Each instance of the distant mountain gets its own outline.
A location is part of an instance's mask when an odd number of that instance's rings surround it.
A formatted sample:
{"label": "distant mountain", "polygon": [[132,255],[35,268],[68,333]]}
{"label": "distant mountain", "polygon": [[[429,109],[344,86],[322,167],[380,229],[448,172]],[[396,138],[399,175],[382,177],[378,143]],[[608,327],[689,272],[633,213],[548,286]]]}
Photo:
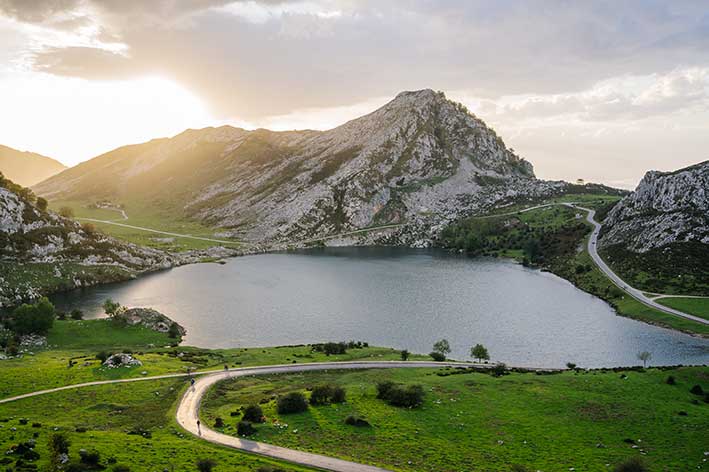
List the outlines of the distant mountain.
{"label": "distant mountain", "polygon": [[56,160],[35,153],[19,151],[9,147],[0,145],[0,171],[9,179],[23,186],[31,186],[68,168]]}
{"label": "distant mountain", "polygon": [[327,131],[302,131],[274,132],[262,129],[251,131],[227,126],[186,131],[174,137],[122,147],[65,171],[33,187],[37,193],[51,199],[69,199],[90,202],[107,199],[123,203],[148,202],[156,208],[224,228],[231,235],[251,241],[278,243],[295,243],[314,238],[373,226],[403,224],[386,232],[358,236],[356,243],[383,242],[425,246],[446,224],[468,214],[520,199],[533,199],[563,191],[568,185],[562,182],[545,182],[535,179],[531,164],[516,155],[493,130],[459,104],[446,99],[443,93],[423,90],[403,93],[378,110]]}
{"label": "distant mountain", "polygon": [[641,286],[658,291],[668,285],[680,291],[691,293],[709,293],[709,160],[698,164],[672,172],[649,171],[634,191],[618,203],[606,216],[598,246],[620,270],[635,276]]}

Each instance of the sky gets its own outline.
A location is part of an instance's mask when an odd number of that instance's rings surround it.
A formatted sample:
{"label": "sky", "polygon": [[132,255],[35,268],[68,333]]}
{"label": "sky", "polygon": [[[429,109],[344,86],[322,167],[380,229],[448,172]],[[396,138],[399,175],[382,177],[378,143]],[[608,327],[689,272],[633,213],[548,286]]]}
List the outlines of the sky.
{"label": "sky", "polygon": [[71,166],[122,145],[178,134],[185,129],[228,124],[247,128],[294,129],[327,129],[378,108],[403,90],[434,89],[463,104],[494,128],[510,147],[534,164],[537,176],[545,179],[588,180],[631,189],[649,169],[671,170],[709,159],[709,3],[705,0],[584,1],[528,0],[444,0],[260,0],[0,0],[0,144],[44,154]]}

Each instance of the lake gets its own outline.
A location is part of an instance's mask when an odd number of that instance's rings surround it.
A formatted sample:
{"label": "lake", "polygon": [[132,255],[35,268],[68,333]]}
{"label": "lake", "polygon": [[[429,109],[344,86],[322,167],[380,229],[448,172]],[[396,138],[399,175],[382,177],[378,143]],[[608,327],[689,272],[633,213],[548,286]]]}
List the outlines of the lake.
{"label": "lake", "polygon": [[584,367],[637,365],[636,353],[645,350],[652,352],[652,364],[709,364],[709,341],[617,316],[609,305],[554,275],[503,260],[467,258],[442,251],[393,248],[328,248],[294,252],[265,254],[235,258],[224,264],[195,264],[148,275],[132,281],[77,290],[51,297],[60,309],[82,308],[89,317],[101,316],[101,302],[109,297],[129,307],[154,307],[188,328],[185,344],[213,348],[269,346],[329,341],[356,340],[423,353],[429,352],[434,341],[447,337],[453,350],[450,357],[467,360],[470,346],[479,342],[488,347],[493,360],[519,366],[561,367],[570,361]]}

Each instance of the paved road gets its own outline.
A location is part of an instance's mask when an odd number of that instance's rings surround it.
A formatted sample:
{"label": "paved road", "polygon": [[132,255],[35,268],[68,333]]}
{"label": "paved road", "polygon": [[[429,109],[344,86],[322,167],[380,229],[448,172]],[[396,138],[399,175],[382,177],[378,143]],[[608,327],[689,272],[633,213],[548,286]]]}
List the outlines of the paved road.
{"label": "paved road", "polygon": [[311,453],[286,448],[227,435],[215,431],[204,425],[198,428],[197,423],[201,400],[210,387],[222,380],[244,376],[294,372],[326,370],[388,368],[413,368],[430,367],[437,368],[449,366],[473,366],[477,364],[452,362],[404,361],[354,361],[352,362],[339,362],[279,365],[235,370],[210,374],[202,377],[185,393],[178,406],[176,416],[178,423],[189,432],[212,443],[301,465],[337,472],[383,472],[387,469],[352,462]]}
{"label": "paved road", "polygon": [[632,287],[618,276],[603,260],[597,252],[597,241],[602,225],[594,219],[595,214],[595,210],[578,206],[573,204],[566,204],[571,207],[580,209],[587,212],[587,221],[593,225],[594,229],[588,240],[588,251],[595,263],[615,285],[635,299],[645,305],[663,312],[694,321],[703,324],[709,324],[709,320],[680,311],[660,304],[653,299],[645,295],[642,291]]}

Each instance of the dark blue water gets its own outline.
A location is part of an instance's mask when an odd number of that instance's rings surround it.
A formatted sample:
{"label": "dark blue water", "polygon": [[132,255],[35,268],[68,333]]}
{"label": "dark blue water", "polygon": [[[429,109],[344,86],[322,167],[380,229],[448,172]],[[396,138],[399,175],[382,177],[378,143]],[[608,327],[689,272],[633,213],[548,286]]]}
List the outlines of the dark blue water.
{"label": "dark blue water", "polygon": [[637,365],[636,352],[647,350],[653,354],[652,364],[709,364],[709,341],[617,316],[609,305],[551,274],[529,269],[507,261],[463,258],[443,252],[384,248],[334,248],[290,253],[280,253],[234,258],[224,265],[204,264],[185,266],[124,283],[85,289],[53,297],[61,309],[78,307],[98,317],[102,301],[109,297],[127,306],[144,306],[158,309],[188,328],[186,344],[216,348],[244,346],[266,346],[350,339],[426,353],[439,338],[448,338],[453,349],[452,357],[467,359],[470,346],[480,342],[487,346],[493,359],[515,365],[561,366],[570,361],[586,367]]}

